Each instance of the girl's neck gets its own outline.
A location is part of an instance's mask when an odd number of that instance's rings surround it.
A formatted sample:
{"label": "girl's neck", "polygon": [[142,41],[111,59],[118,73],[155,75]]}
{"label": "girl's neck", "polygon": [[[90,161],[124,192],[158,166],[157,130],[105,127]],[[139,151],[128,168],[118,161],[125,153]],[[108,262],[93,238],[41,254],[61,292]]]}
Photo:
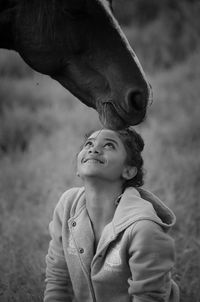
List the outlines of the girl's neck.
{"label": "girl's neck", "polygon": [[94,181],[85,181],[84,186],[85,186],[86,204],[87,209],[90,217],[93,223],[104,225],[108,223],[108,222],[112,220],[116,207],[115,201],[117,200],[118,196],[122,193],[121,184],[122,183],[108,183],[100,180],[96,180]]}

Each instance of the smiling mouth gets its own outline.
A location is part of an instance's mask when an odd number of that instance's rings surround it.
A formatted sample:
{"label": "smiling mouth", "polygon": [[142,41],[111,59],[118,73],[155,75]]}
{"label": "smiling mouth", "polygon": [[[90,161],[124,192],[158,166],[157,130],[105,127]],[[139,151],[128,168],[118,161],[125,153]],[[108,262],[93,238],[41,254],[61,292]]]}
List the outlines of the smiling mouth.
{"label": "smiling mouth", "polygon": [[93,158],[87,158],[89,159],[85,159],[81,162],[86,163],[86,162],[97,163],[103,164],[105,163],[101,160]]}

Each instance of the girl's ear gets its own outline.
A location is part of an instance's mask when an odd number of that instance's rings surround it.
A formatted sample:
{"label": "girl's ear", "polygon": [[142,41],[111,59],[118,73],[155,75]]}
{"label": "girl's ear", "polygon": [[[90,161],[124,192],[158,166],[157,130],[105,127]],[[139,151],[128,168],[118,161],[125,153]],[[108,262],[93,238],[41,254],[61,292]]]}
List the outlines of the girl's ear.
{"label": "girl's ear", "polygon": [[122,178],[127,179],[125,180],[129,180],[135,177],[137,173],[137,168],[133,166],[128,166],[124,167],[124,169],[122,173]]}

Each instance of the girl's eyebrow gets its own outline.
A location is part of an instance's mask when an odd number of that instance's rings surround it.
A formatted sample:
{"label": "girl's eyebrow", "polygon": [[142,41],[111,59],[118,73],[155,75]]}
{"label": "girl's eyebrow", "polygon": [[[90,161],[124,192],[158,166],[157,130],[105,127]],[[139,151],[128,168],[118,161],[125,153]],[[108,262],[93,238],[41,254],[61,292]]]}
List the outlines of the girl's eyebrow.
{"label": "girl's eyebrow", "polygon": [[86,140],[86,142],[89,141],[95,141],[97,139],[88,137]]}
{"label": "girl's eyebrow", "polygon": [[109,138],[105,138],[106,141],[110,141],[116,144],[117,145],[119,145],[117,141],[113,139]]}

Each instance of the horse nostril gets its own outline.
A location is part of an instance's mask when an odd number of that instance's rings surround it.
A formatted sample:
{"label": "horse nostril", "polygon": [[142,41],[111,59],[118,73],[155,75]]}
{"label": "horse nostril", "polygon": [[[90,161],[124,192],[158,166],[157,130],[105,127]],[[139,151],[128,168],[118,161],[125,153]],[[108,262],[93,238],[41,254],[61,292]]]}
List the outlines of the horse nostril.
{"label": "horse nostril", "polygon": [[140,91],[136,90],[137,91],[132,90],[134,91],[130,91],[127,96],[127,101],[129,110],[141,111],[145,109],[146,103],[143,95]]}

